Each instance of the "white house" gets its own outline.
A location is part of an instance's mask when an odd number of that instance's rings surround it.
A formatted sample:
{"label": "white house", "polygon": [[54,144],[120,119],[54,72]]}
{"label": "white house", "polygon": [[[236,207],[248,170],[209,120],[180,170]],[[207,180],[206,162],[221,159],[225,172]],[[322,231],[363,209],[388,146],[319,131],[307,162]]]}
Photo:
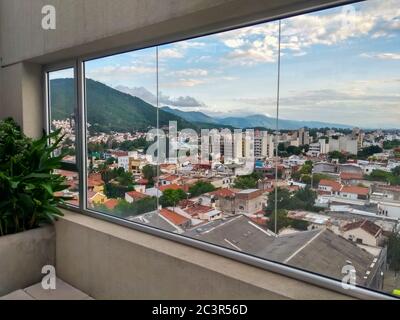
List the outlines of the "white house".
{"label": "white house", "polygon": [[380,226],[366,219],[364,219],[344,225],[341,229],[342,236],[347,239],[356,243],[361,244],[372,246],[380,246],[382,242],[383,238],[382,234],[383,230]]}

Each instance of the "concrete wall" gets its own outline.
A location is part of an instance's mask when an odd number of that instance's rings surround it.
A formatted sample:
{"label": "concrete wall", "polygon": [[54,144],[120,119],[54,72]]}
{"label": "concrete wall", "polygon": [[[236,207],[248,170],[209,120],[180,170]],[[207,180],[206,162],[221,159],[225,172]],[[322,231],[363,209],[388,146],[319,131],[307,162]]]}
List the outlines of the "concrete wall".
{"label": "concrete wall", "polygon": [[349,297],[296,280],[260,269],[207,252],[127,228],[89,217],[64,211],[65,216],[56,223],[56,254],[57,276],[96,299],[348,299]]}
{"label": "concrete wall", "polygon": [[[43,106],[41,92],[38,88],[41,78],[38,71],[43,64],[48,64],[76,58],[83,55],[97,55],[162,43],[250,22],[274,18],[282,14],[295,13],[306,8],[316,8],[329,4],[346,2],[342,0],[226,0],[94,0],[0,0],[0,61],[2,69],[0,73],[0,119],[11,115],[21,124],[27,135],[38,136],[42,130]],[[42,7],[50,4],[56,8],[56,30],[46,30],[42,29]]]}
{"label": "concrete wall", "polygon": [[55,265],[55,231],[53,226],[49,226],[7,236],[0,237],[0,297],[13,291],[27,287],[41,281],[43,276],[41,270],[44,265]]}

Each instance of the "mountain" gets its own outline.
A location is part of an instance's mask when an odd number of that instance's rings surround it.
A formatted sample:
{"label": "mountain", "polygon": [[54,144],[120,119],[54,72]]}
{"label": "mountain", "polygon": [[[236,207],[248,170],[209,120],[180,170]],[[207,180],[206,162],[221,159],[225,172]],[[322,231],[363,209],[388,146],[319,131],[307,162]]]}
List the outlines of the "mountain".
{"label": "mountain", "polygon": [[[107,132],[111,131],[146,130],[157,125],[157,108],[142,99],[120,91],[88,78],[86,82],[87,96],[87,116],[92,131],[100,131]],[[201,112],[188,111],[188,112],[168,107],[163,107],[158,110],[160,126],[168,126],[169,121],[177,121],[178,129],[191,128],[198,131],[202,128],[245,128],[259,127],[263,128],[274,129],[276,125],[275,118],[259,114],[242,117],[236,117],[214,118]],[[51,80],[50,86],[52,109],[52,119],[59,120],[72,117],[75,95],[73,78]],[[314,121],[302,121],[279,119],[279,128],[285,130],[295,130],[303,127],[314,128],[322,128],[327,127],[345,129],[351,128],[351,126],[339,124]]]}
{"label": "mountain", "polygon": [[207,123],[211,124],[213,123],[218,124],[217,120],[201,112],[193,111],[189,111],[187,112],[176,109],[171,108],[167,106],[160,108],[165,111],[176,115],[188,121],[202,123]]}
{"label": "mountain", "polygon": [[[260,114],[253,115],[242,117],[213,118],[201,112],[187,112],[167,107],[163,107],[162,110],[175,114],[186,120],[194,122],[199,122],[232,127],[239,128],[255,128],[255,127],[272,129],[276,129],[276,118],[270,117]],[[279,119],[279,128],[283,130],[296,130],[304,127],[313,128],[324,128],[326,127],[342,129],[350,129],[352,126],[340,124],[315,121],[302,121]]]}
{"label": "mountain", "polygon": [[[270,129],[276,129],[276,118],[270,117],[261,114],[257,114],[244,117],[234,117],[220,118],[216,120],[222,124],[235,126],[236,127],[241,128],[262,127]],[[352,128],[352,126],[334,123],[330,123],[315,121],[307,121],[293,120],[279,119],[278,123],[279,129],[286,130],[296,130],[304,127],[313,128],[326,128],[324,127],[343,129],[348,129]]]}
{"label": "mountain", "polygon": [[[95,130],[108,132],[109,131],[147,130],[150,127],[156,127],[157,123],[157,108],[141,99],[114,89],[102,83],[89,79],[86,80],[87,103],[87,113],[88,121]],[[57,120],[65,119],[71,116],[74,110],[70,107],[74,105],[74,84],[73,79],[66,78],[64,79],[55,79],[50,82],[52,110],[52,119]],[[165,126],[169,124],[169,121],[177,121],[178,128],[189,128],[198,129],[198,126],[176,115],[170,113],[163,110],[159,110],[159,120],[160,126]]]}

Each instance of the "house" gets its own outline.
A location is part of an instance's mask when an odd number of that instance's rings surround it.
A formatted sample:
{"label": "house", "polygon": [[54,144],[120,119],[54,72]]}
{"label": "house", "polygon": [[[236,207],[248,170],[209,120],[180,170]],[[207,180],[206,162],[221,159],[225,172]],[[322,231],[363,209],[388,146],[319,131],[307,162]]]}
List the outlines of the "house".
{"label": "house", "polygon": [[200,225],[186,232],[187,236],[204,241],[210,242],[227,248],[248,253],[265,259],[282,263],[298,268],[320,274],[337,279],[343,279],[342,267],[350,264],[356,271],[356,284],[380,290],[383,285],[383,272],[386,267],[386,251],[382,250],[379,255],[375,256],[359,247],[354,243],[325,228],[308,231],[297,232],[276,236],[272,232],[257,225],[244,215],[236,216]]}
{"label": "house", "polygon": [[208,206],[193,202],[194,201],[181,201],[179,204],[178,212],[182,210],[184,214],[193,218],[207,221],[209,221],[207,222],[223,218],[222,217],[222,211],[212,207],[213,206]]}
{"label": "house", "polygon": [[137,191],[130,191],[125,193],[125,199],[128,203],[132,203],[136,201],[141,200],[148,197],[148,195],[142,193]]}
{"label": "house", "polygon": [[373,184],[371,190],[371,199],[376,200],[388,201],[399,202],[400,204],[400,186],[393,186],[387,185]]}
{"label": "house", "polygon": [[159,177],[159,182],[160,186],[164,186],[172,184],[177,184],[179,182],[180,178],[178,175],[173,175],[174,174],[170,175],[163,175]]}
{"label": "house", "polygon": [[171,223],[183,229],[187,229],[191,227],[191,220],[186,217],[183,216],[178,213],[168,209],[164,208],[162,208],[159,212],[160,215],[166,219]]}
{"label": "house", "polygon": [[353,186],[343,186],[340,191],[339,194],[340,197],[352,200],[367,200],[369,197],[369,192],[370,192],[369,188],[365,187]]}
{"label": "house", "polygon": [[314,164],[313,172],[316,173],[330,173],[332,174],[337,173],[337,166],[334,164],[326,162],[319,162]]}
{"label": "house", "polygon": [[104,205],[105,207],[110,210],[114,210],[117,205],[118,205],[119,201],[116,199],[110,199],[106,201],[105,200]]}
{"label": "house", "polygon": [[209,193],[209,194],[211,198],[211,203],[215,203],[216,208],[220,209],[221,210],[226,213],[233,214],[234,214],[235,210],[235,196],[239,189],[222,188]]}
{"label": "house", "polygon": [[333,180],[325,179],[321,179],[318,185],[318,190],[320,194],[337,195],[338,195],[342,187],[342,185],[338,182]]}
{"label": "house", "polygon": [[180,185],[173,183],[175,184],[171,184],[163,185],[158,188],[161,193],[166,190],[168,189],[177,190],[179,189],[184,191],[187,192],[188,190],[188,186],[184,186]]}
{"label": "house", "polygon": [[88,190],[90,190],[94,192],[99,192],[103,193],[104,191],[104,182],[102,179],[100,174],[90,174],[88,177]]}
{"label": "house", "polygon": [[345,185],[356,185],[362,183],[363,179],[363,174],[359,172],[341,172],[340,175],[340,182]]}
{"label": "house", "polygon": [[108,200],[106,196],[103,193],[99,192],[88,191],[88,200],[90,204],[102,204]]}
{"label": "house", "polygon": [[263,202],[262,191],[258,189],[247,189],[239,191],[235,195],[235,214],[239,214],[252,215],[260,212],[263,208],[262,206]]}
{"label": "house", "polygon": [[382,238],[383,229],[379,226],[373,222],[366,219],[364,219],[344,225],[341,229],[343,237],[351,241],[355,242],[359,244],[363,244],[371,246],[379,246],[382,244],[383,236]]}

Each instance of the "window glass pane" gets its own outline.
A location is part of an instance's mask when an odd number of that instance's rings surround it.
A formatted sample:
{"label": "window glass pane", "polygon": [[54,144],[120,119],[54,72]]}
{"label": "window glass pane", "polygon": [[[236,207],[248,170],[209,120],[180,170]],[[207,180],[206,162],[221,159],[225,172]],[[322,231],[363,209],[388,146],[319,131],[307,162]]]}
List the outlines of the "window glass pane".
{"label": "window glass pane", "polygon": [[399,1],[367,1],[360,3],[299,16],[282,21],[282,42],[280,116],[281,141],[279,145],[280,165],[284,171],[279,183],[278,222],[281,247],[277,259],[293,266],[342,280],[354,275],[355,284],[389,292],[399,285],[394,276],[397,262],[389,260],[400,253],[400,248],[393,239],[388,248],[386,240],[390,238],[400,216],[398,210],[400,195],[398,170],[393,168],[400,165],[396,149],[399,141],[400,117],[400,84],[399,79],[400,59]]}
{"label": "window glass pane", "polygon": [[61,144],[61,148],[56,151],[56,154],[65,153],[64,161],[76,163],[76,129],[75,124],[76,94],[74,74],[74,69],[71,68],[61,70],[48,73],[49,83],[49,112],[50,128],[52,132],[57,129],[61,129],[61,134],[65,136]]}
{"label": "window glass pane", "polygon": [[[266,216],[268,194],[274,191],[275,166],[274,155],[276,130],[278,51],[278,22],[271,22],[186,41],[179,42],[159,47],[160,114],[164,111],[176,117],[176,125],[170,122],[169,131],[169,157],[161,160],[160,190],[164,191],[160,202],[163,214],[189,221],[181,228],[184,235],[248,254],[260,256],[260,250],[273,240],[273,233],[269,228],[269,216]],[[175,191],[178,201],[170,201],[164,193],[169,188]]]}
{"label": "window glass pane", "polygon": [[66,185],[68,185],[68,188],[57,195],[59,195],[68,198],[65,200],[68,205],[79,207],[79,177],[78,172],[69,171],[60,169],[58,169],[53,172],[62,176],[65,177],[66,181]]}
{"label": "window glass pane", "polygon": [[88,133],[87,141],[88,149],[88,208],[104,212],[134,221],[138,220],[137,216],[146,214],[150,217],[157,209],[157,201],[156,193],[152,192],[157,181],[157,158],[146,155],[147,148],[154,142],[146,140],[146,133],[157,128],[157,123],[156,54],[156,48],[151,48],[85,62],[86,78],[86,90]]}

